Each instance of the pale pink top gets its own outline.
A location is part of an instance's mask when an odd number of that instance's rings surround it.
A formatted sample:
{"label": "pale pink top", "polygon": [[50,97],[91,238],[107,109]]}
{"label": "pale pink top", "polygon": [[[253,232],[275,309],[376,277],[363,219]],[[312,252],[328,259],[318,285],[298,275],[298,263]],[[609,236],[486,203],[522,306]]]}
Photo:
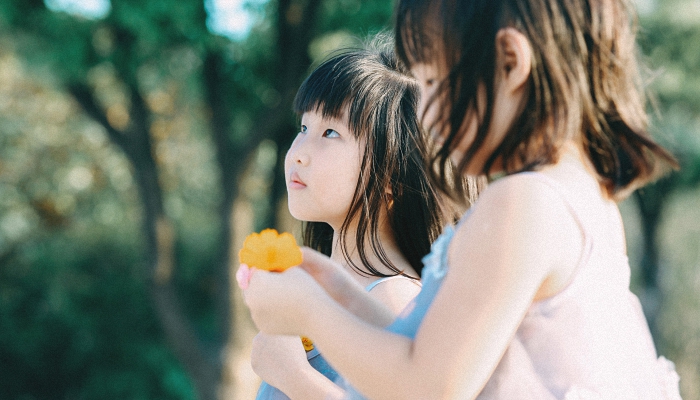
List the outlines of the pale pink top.
{"label": "pale pink top", "polygon": [[[649,329],[637,297],[629,291],[630,271],[624,241],[621,218],[616,203],[598,198],[576,198],[556,181],[542,173],[522,173],[518,179],[533,179],[533,185],[550,188],[559,194],[580,226],[584,236],[584,250],[572,279],[566,288],[555,296],[533,304],[524,318],[510,346],[478,399],[552,399],[581,400],[585,399],[646,400],[680,399],[678,384],[679,379],[671,362],[662,357],[658,359]],[[584,180],[589,177],[581,175],[572,178]]]}
{"label": "pale pink top", "polygon": [[[578,186],[577,195],[572,195],[556,181],[541,173],[534,172],[520,173],[501,179],[528,179],[530,184],[542,191],[551,190],[564,202],[580,226],[584,241],[584,248],[571,280],[565,289],[547,300],[534,303],[528,311],[500,362],[478,398],[486,400],[679,400],[679,379],[671,362],[657,355],[637,297],[629,291],[630,273],[621,218],[616,204],[601,198],[596,180],[578,168],[569,168],[566,179]],[[422,290],[387,330],[413,339],[449,271],[447,251],[455,232],[455,227],[447,226],[432,246],[431,253],[423,259]],[[347,399],[365,399],[345,381],[339,383],[348,391]],[[461,220],[469,219],[470,211]]]}

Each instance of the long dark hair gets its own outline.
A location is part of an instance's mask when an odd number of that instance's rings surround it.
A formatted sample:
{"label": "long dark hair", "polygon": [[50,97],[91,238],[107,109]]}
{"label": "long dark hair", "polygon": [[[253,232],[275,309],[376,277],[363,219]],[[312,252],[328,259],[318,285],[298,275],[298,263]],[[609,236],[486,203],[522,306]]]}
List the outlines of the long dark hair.
{"label": "long dark hair", "polygon": [[[320,112],[324,117],[341,119],[346,114],[349,128],[358,139],[364,138],[366,146],[363,152],[359,178],[349,210],[339,233],[341,249],[345,258],[355,270],[364,275],[385,277],[404,273],[389,260],[379,239],[380,211],[386,210],[396,244],[412,268],[420,275],[422,268],[421,258],[429,252],[431,243],[439,233],[443,223],[436,192],[430,184],[424,161],[425,144],[417,116],[418,87],[398,62],[390,45],[377,42],[367,49],[347,51],[333,56],[321,64],[308,76],[299,89],[294,102],[294,111],[300,115],[306,112]],[[303,231],[303,243],[330,256],[333,244],[333,229],[325,222],[306,222]],[[362,265],[353,264],[348,254],[346,233],[351,223],[356,220],[358,225],[355,240]],[[389,275],[380,272],[367,258],[369,249],[394,273]]]}
{"label": "long dark hair", "polygon": [[477,110],[477,87],[483,84],[486,94],[486,107],[476,113],[482,115],[474,141],[469,146],[455,172],[461,174],[485,141],[493,113],[496,34],[502,27],[513,27],[529,39],[533,56],[527,93],[520,115],[516,118],[502,141],[483,164],[482,173],[487,174],[499,159],[506,173],[530,170],[556,162],[562,142],[581,132],[586,153],[595,167],[602,185],[611,197],[619,199],[656,177],[669,166],[677,168],[676,159],[651,139],[647,131],[647,120],[635,46],[636,21],[627,0],[594,1],[586,0],[400,0],[396,16],[397,55],[407,65],[426,63],[444,67],[449,71],[433,99],[439,98],[444,110],[433,128],[445,137],[443,145],[434,151],[430,169],[439,187],[444,187],[448,179],[449,155],[465,134],[461,128],[466,117]]}

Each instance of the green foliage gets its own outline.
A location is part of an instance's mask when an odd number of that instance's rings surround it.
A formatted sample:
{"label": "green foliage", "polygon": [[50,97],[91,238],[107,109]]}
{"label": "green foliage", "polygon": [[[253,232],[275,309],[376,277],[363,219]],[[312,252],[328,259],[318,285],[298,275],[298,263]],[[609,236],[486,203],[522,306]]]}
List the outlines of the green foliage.
{"label": "green foliage", "polygon": [[[697,211],[700,177],[700,8],[696,0],[654,0],[642,2],[651,8],[641,13],[639,44],[649,66],[648,88],[652,95],[652,134],[679,159],[680,170],[640,190],[635,197],[640,217],[638,222],[629,217],[625,221],[629,239],[630,258],[634,267],[646,266],[658,271],[660,294],[649,306],[659,308],[655,325],[656,341],[659,352],[675,362],[681,378],[680,385],[683,398],[700,398],[700,366],[698,356],[700,326],[694,317],[700,309],[698,290],[699,275],[698,230],[700,223]],[[647,237],[637,237],[641,230]],[[641,224],[635,230],[635,223]]]}
{"label": "green foliage", "polygon": [[173,277],[178,294],[188,316],[192,320],[205,346],[215,340],[217,322],[213,311],[214,307],[213,301],[216,284],[216,275],[214,257],[216,251],[214,238],[215,234],[215,225],[211,224],[207,226],[200,221],[199,223],[193,222],[180,229],[180,236],[176,243],[177,270]]}
{"label": "green foliage", "polygon": [[[666,0],[656,2],[656,11],[643,15],[640,20],[641,30],[639,36],[639,44],[649,66],[649,87],[656,111],[653,115],[653,128],[658,138],[680,156],[684,167],[689,163],[693,164],[700,159],[700,141],[698,133],[700,126],[700,54],[700,20],[679,21],[679,16],[686,10],[691,16],[695,2],[678,0]],[[685,174],[683,167],[681,174]]]}
{"label": "green foliage", "polygon": [[683,103],[689,111],[700,112],[700,76],[695,72],[700,70],[700,23],[694,26],[679,26],[668,20],[651,19],[644,20],[643,30],[640,36],[640,44],[642,49],[659,69],[658,78],[652,82],[661,104],[678,103]]}
{"label": "green foliage", "polygon": [[326,1],[323,5],[323,11],[319,26],[319,31],[324,32],[331,32],[341,29],[347,29],[356,35],[363,37],[376,33],[380,30],[390,29],[393,24],[392,20],[394,3],[389,1],[355,0],[341,0],[337,1]]}
{"label": "green foliage", "polygon": [[194,399],[188,379],[164,343],[148,298],[144,280],[139,278],[139,255],[132,249],[140,247],[133,241],[115,243],[115,238],[104,231],[100,237],[71,237],[61,235],[27,244],[0,269],[0,360],[4,370],[0,377],[0,397],[46,399],[64,398],[87,399]]}
{"label": "green foliage", "polygon": [[[111,0],[112,10],[103,20],[90,20],[47,10],[42,0],[1,0],[0,15],[0,398],[153,399],[193,399],[196,395],[189,377],[171,352],[148,297],[144,242],[139,230],[141,211],[133,166],[107,134],[105,126],[90,119],[65,90],[77,82],[90,89],[112,127],[124,133],[134,119],[130,89],[136,88],[146,103],[147,122],[167,214],[176,227],[174,286],[186,314],[192,321],[206,351],[216,353],[217,317],[215,310],[217,234],[222,223],[218,215],[223,189],[211,127],[213,117],[219,117],[232,147],[241,148],[259,132],[255,121],[263,121],[287,93],[278,92],[278,78],[292,65],[280,65],[283,49],[278,49],[277,1],[256,2],[257,12],[263,17],[245,40],[233,41],[207,31],[204,0]],[[648,0],[656,9],[641,16],[640,46],[651,67],[650,90],[656,94],[653,134],[679,156],[683,169],[661,185],[647,187],[646,193],[696,189],[700,175],[700,18],[680,19],[696,0]],[[297,21],[311,29],[310,59],[315,62],[339,47],[353,46],[377,32],[391,28],[394,2],[366,0],[323,0],[316,21]],[[228,163],[248,163],[247,175],[237,185],[252,208],[259,229],[270,209],[275,163],[293,136],[294,118],[291,110],[281,110],[288,114],[288,128],[276,139],[268,140]],[[691,341],[669,328],[664,328],[662,349],[671,349],[670,357],[690,366],[698,363],[683,356]],[[218,57],[220,72],[216,85],[223,95],[209,105],[203,75],[211,55]],[[684,283],[697,279],[690,266],[671,266]],[[697,309],[677,302],[661,320]],[[689,253],[676,259],[697,263],[697,257]],[[684,298],[669,288],[671,299]],[[294,21],[294,11],[283,16]]]}

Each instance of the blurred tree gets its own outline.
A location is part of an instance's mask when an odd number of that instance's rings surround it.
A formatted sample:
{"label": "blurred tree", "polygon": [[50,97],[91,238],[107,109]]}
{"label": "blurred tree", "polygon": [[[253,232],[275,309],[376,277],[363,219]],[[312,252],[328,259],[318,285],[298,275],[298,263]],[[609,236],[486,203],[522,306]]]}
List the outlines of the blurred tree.
{"label": "blurred tree", "polygon": [[652,68],[649,86],[653,101],[652,132],[679,160],[681,169],[635,192],[634,196],[641,215],[643,243],[641,265],[642,298],[651,329],[658,341],[657,314],[663,300],[663,294],[659,287],[659,270],[660,256],[658,234],[666,206],[674,193],[697,188],[700,183],[700,141],[697,136],[700,123],[700,39],[700,11],[695,0],[658,0],[642,2],[648,9],[641,8],[639,43]]}
{"label": "blurred tree", "polygon": [[[25,256],[21,244],[50,237],[57,241],[30,257],[37,269],[0,268],[0,329],[6,342],[0,342],[0,364],[20,366],[20,371],[67,368],[67,373],[47,382],[56,390],[33,392],[35,398],[71,397],[78,389],[68,382],[82,373],[91,375],[84,384],[86,392],[109,396],[99,392],[101,377],[119,375],[98,364],[100,359],[117,360],[119,365],[134,366],[110,392],[113,397],[139,397],[124,388],[136,377],[170,376],[169,387],[178,373],[155,365],[169,357],[139,335],[154,334],[155,326],[143,323],[152,315],[137,306],[148,298],[172,350],[189,377],[199,399],[214,399],[221,382],[225,347],[231,340],[232,317],[230,282],[233,204],[242,193],[241,183],[261,144],[275,144],[268,198],[256,210],[256,228],[277,226],[276,204],[285,196],[282,158],[296,131],[291,106],[293,96],[310,65],[329,51],[356,44],[355,39],[388,28],[393,3],[364,0],[278,0],[258,5],[262,19],[245,40],[235,41],[209,32],[204,0],[111,0],[111,11],[103,19],[91,20],[47,9],[43,0],[3,0],[0,4],[0,51],[8,40],[24,62],[69,97],[103,130],[97,133],[82,122],[64,120],[75,114],[64,98],[31,85],[13,89],[25,96],[15,100],[35,120],[18,123],[1,119],[0,175],[16,174],[11,183],[0,181],[0,210],[15,209],[0,220],[16,234],[12,241],[0,241],[0,265]],[[645,310],[655,332],[660,293],[658,231],[672,193],[697,187],[700,176],[700,26],[696,0],[642,0],[649,10],[641,14],[641,48],[659,72],[650,84],[658,114],[653,120],[654,133],[680,160],[683,169],[633,194],[640,209],[644,242],[641,273]],[[133,233],[130,226],[105,233],[94,227],[84,228],[87,235],[117,242],[113,247],[101,243],[72,244],[73,248],[93,246],[78,258],[65,257],[59,245],[71,239],[57,234],[78,219],[70,213],[84,212],[81,221],[114,214],[128,222],[129,211],[113,213],[110,203],[134,201],[127,192],[109,187],[129,179],[118,174],[128,162],[140,205],[141,239],[122,240]],[[41,360],[42,352],[62,342],[80,342],[76,337],[90,337],[91,348],[56,349],[55,357],[77,357],[71,361]],[[41,147],[57,130],[87,137],[75,149],[68,145]],[[36,299],[61,297],[75,314],[37,310]],[[197,249],[193,239],[203,232],[186,233],[210,222],[213,251]],[[0,82],[11,87],[14,61],[0,52]],[[95,144],[103,133],[125,157],[118,159]],[[23,221],[40,219],[42,231],[30,240]],[[82,189],[91,181],[110,202],[92,199],[98,195]],[[7,105],[7,94],[0,87],[0,111],[20,112]],[[52,188],[58,176],[67,176],[69,191]],[[16,354],[3,354],[3,346],[27,342]],[[193,290],[184,283],[194,275],[206,282]],[[98,160],[99,165],[80,164],[87,152]],[[9,391],[16,382],[3,380],[0,385]],[[130,315],[117,308],[120,302],[134,311]],[[16,155],[21,147],[29,156],[18,161]],[[210,210],[191,216],[194,206]],[[26,313],[43,316],[29,320]],[[86,284],[97,292],[85,293]],[[194,227],[193,218],[205,220]],[[143,352],[131,360],[124,356]],[[73,284],[55,285],[63,279]],[[148,287],[148,297],[139,291]]]}
{"label": "blurred tree", "polygon": [[[259,225],[276,226],[274,206],[285,193],[281,159],[295,132],[290,103],[314,56],[345,43],[353,33],[363,35],[387,27],[392,4],[377,4],[367,1],[280,0],[262,5],[265,18],[244,42],[235,42],[211,33],[206,26],[207,14],[202,0],[112,0],[110,13],[103,19],[91,20],[49,10],[42,0],[7,0],[0,3],[0,32],[7,34],[16,44],[15,48],[28,64],[64,88],[88,116],[100,125],[109,139],[124,155],[130,166],[140,199],[145,256],[144,271],[136,276],[147,277],[151,303],[173,352],[191,379],[199,399],[216,399],[224,361],[223,350],[231,338],[230,258],[232,238],[231,217],[234,201],[240,193],[240,182],[256,148],[267,139],[277,144],[270,204]],[[212,270],[216,287],[212,295],[215,312],[213,333],[206,338],[193,322],[177,286],[178,254],[176,250],[179,222],[167,208],[169,192],[188,171],[170,174],[165,146],[174,131],[200,128],[208,125],[218,170],[218,226]],[[61,226],[65,213],[57,211],[54,199],[45,197],[30,201],[33,211],[50,225]],[[203,119],[183,128],[177,125]],[[10,257],[14,252],[10,248],[2,258]],[[189,101],[176,99],[190,95]],[[205,111],[197,112],[198,102]]]}

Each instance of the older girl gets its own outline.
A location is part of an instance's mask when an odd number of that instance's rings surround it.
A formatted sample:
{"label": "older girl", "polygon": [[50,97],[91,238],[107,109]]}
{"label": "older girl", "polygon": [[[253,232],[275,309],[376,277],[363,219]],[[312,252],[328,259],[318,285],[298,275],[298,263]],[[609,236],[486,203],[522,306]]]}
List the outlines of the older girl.
{"label": "older girl", "polygon": [[675,163],[675,159],[648,136],[643,98],[639,90],[631,8],[625,0],[400,0],[396,20],[398,53],[418,80],[424,100],[423,123],[432,134],[436,148],[430,170],[443,186],[457,176],[485,173],[495,179],[454,229],[447,229],[435,243],[423,271],[423,289],[405,314],[394,321],[371,303],[348,302],[326,282],[333,276],[329,260],[307,249],[302,266],[282,274],[254,273],[244,296],[256,323],[265,332],[304,334],[313,338],[333,365],[359,393],[371,399],[473,399],[679,399],[678,378],[671,363],[657,355],[637,297],[629,291],[630,270],[626,254],[624,232],[616,202]]}

